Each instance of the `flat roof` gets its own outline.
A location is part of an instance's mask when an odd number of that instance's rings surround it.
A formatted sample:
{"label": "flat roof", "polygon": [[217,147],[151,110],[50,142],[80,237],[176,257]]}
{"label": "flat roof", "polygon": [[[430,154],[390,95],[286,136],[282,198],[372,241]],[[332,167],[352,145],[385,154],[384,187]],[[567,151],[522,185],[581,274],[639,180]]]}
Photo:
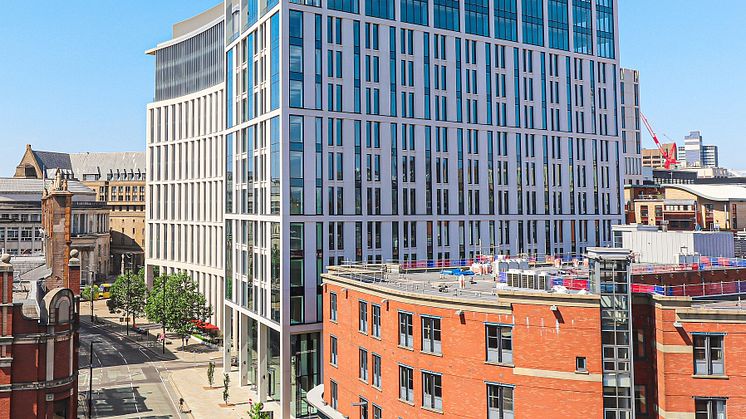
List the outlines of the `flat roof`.
{"label": "flat roof", "polygon": [[[360,283],[364,287],[377,289],[384,292],[399,293],[405,293],[415,297],[419,296],[429,299],[439,299],[451,301],[462,300],[470,300],[476,302],[498,302],[501,295],[515,295],[519,293],[525,296],[544,296],[581,297],[590,295],[589,291],[569,290],[561,292],[550,290],[512,287],[497,280],[493,274],[477,274],[464,276],[441,273],[441,269],[402,273],[394,271],[399,265],[372,265],[364,266],[349,265],[328,267],[328,272],[322,275],[327,278],[339,277]],[[553,276],[569,276],[578,275],[576,270],[537,266],[517,271],[527,273],[532,272],[538,274],[544,273]],[[464,281],[464,287],[460,287],[461,277]]]}

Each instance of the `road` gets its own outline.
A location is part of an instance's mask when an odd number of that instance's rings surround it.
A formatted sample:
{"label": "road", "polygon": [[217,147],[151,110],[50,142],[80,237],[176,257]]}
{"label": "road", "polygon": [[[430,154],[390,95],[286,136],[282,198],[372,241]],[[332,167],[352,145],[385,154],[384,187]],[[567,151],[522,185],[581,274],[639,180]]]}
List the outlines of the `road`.
{"label": "road", "polygon": [[[80,350],[79,391],[82,396],[87,395],[89,386],[89,374],[90,344],[93,340],[93,418],[183,418],[178,412],[178,398],[174,393],[173,388],[162,380],[161,371],[167,370],[167,365],[137,344],[99,325],[92,325],[88,322],[80,320]],[[80,408],[78,416],[83,417],[87,410]]]}

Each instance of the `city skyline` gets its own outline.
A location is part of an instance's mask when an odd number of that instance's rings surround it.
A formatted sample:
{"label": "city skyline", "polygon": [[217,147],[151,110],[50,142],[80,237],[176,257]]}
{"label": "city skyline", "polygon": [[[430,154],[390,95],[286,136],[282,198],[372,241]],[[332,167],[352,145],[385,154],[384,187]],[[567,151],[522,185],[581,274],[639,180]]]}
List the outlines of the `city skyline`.
{"label": "city skyline", "polygon": [[[50,50],[44,55],[58,64],[54,66],[33,66],[22,72],[12,65],[0,69],[0,79],[6,81],[5,93],[14,100],[0,102],[0,120],[7,129],[0,139],[12,155],[20,155],[27,142],[38,150],[81,151],[140,151],[145,149],[145,122],[142,105],[153,100],[153,61],[144,51],[170,38],[170,25],[216,5],[216,1],[181,1],[169,0],[151,4],[142,1],[117,4],[101,13],[81,3],[48,7],[40,15],[16,1],[4,5],[9,14],[18,17],[0,29],[8,47],[5,54],[11,61],[22,62],[25,44],[44,41]],[[700,130],[706,142],[720,147],[722,166],[738,170],[746,168],[735,155],[738,146],[739,132],[746,128],[737,116],[746,110],[746,105],[736,100],[745,93],[746,86],[721,82],[699,83],[701,76],[740,69],[744,59],[736,54],[721,57],[718,50],[707,49],[708,41],[714,39],[734,39],[746,29],[736,24],[737,9],[714,25],[715,11],[698,11],[698,20],[706,24],[711,22],[704,36],[677,23],[691,16],[693,8],[683,6],[673,9],[639,0],[620,2],[620,58],[622,67],[640,70],[642,108],[664,142],[669,141],[664,134],[678,143],[691,131]],[[57,104],[54,108],[75,111],[76,118],[70,112],[53,112],[45,116],[50,123],[36,125],[33,121],[46,109],[36,104],[41,96]],[[43,24],[60,36],[51,38],[28,30],[31,21]],[[12,176],[15,162],[11,159],[0,162],[0,176]],[[96,90],[113,76],[121,80],[109,91]],[[59,22],[81,22],[77,30],[71,31],[61,27]],[[654,144],[647,133],[643,132],[642,148],[653,148]],[[746,11],[746,5],[734,3],[733,8]],[[716,101],[731,105],[719,107],[711,106]],[[720,77],[723,81],[737,79],[733,77]],[[81,78],[88,79],[87,83],[78,83]],[[150,13],[141,13],[146,6]]]}

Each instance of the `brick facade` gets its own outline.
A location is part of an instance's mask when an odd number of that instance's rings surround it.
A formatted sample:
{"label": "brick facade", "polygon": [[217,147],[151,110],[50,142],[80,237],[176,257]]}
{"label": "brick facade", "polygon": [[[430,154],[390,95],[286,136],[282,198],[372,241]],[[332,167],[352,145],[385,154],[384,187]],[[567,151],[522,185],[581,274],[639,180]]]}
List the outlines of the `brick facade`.
{"label": "brick facade", "polygon": [[[535,418],[546,417],[558,418],[601,417],[603,410],[601,374],[601,344],[599,300],[597,296],[545,295],[539,300],[530,292],[505,292],[499,301],[473,305],[459,303],[445,304],[369,292],[351,285],[326,283],[324,295],[325,390],[323,399],[331,405],[331,380],[338,384],[338,412],[353,418],[360,417],[356,407],[352,406],[362,398],[368,400],[368,417],[373,418],[373,406],[381,407],[385,417],[420,418],[456,417],[473,418],[487,418],[487,383],[514,386],[514,409],[517,417]],[[504,364],[486,362],[486,324],[512,325],[513,362]],[[442,354],[434,355],[422,351],[422,316],[434,316],[441,319]],[[423,372],[439,373],[442,378],[442,411],[438,412],[423,407]],[[381,305],[381,339],[359,332],[359,301],[368,302],[368,323],[372,323],[371,304]],[[399,365],[411,367],[413,371],[414,402],[409,403],[399,399]],[[398,312],[411,313],[413,318],[413,349],[404,348],[399,345]],[[382,367],[380,390],[372,385],[372,354],[380,355]],[[369,380],[365,382],[359,379],[359,351],[362,347],[368,352]],[[336,366],[330,364],[329,348],[331,336],[338,338],[338,361]],[[330,296],[333,292],[337,297],[337,322],[330,321]],[[576,357],[586,357],[588,371],[576,372]]]}
{"label": "brick facade", "polygon": [[[337,417],[361,418],[361,403],[368,407],[367,418],[375,418],[373,408],[380,408],[384,418],[439,418],[443,417],[488,418],[488,384],[496,384],[513,388],[512,410],[515,418],[603,418],[604,405],[600,301],[598,296],[497,290],[492,298],[448,298],[369,284],[335,275],[325,275],[323,357],[324,378],[323,401],[330,406],[336,406]],[[695,419],[698,408],[723,408],[729,418],[746,417],[746,314],[736,302],[698,302],[690,298],[635,294],[632,301],[632,338],[636,418],[658,418]],[[486,326],[492,324],[509,326],[511,330],[512,363],[487,362]],[[711,366],[713,372],[704,374],[695,369],[697,355],[695,340],[704,338],[713,339],[711,358],[715,364],[722,352],[723,373]],[[434,410],[424,406],[424,373],[435,373],[441,376],[442,408]],[[437,355],[424,351],[422,318],[439,318],[441,348]],[[410,367],[413,373],[413,401],[400,400],[400,366]],[[400,346],[399,312],[412,314],[412,348]],[[373,354],[381,358],[381,386],[374,386]],[[380,337],[373,335],[373,305],[380,306]],[[360,349],[367,351],[367,381],[360,378]],[[360,302],[366,303],[367,332],[360,332]],[[576,370],[576,357],[585,357],[586,371]],[[331,338],[337,339],[336,363],[332,363]],[[332,319],[332,295],[336,300],[336,320]],[[333,399],[332,382],[337,386],[336,404]]]}
{"label": "brick facade", "polygon": [[[3,283],[0,328],[0,418],[77,418],[77,400],[79,337],[78,300],[68,288],[54,288],[45,294],[43,300],[37,300],[40,305],[37,317],[28,317],[35,309],[35,305],[29,306],[29,301],[13,301],[12,267],[7,256],[0,262],[0,279]],[[69,268],[71,277],[79,278],[79,261],[72,257]]]}

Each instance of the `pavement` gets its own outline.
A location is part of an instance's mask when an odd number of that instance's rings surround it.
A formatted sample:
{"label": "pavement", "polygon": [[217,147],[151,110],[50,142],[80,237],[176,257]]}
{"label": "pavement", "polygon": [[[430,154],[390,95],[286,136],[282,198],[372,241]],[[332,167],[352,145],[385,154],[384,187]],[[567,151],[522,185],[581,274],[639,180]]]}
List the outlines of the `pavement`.
{"label": "pavement", "polygon": [[[193,338],[182,349],[179,337],[167,335],[167,346],[163,354],[162,344],[155,339],[161,330],[159,325],[148,324],[146,319],[136,319],[137,326],[149,331],[148,335],[141,335],[131,331],[128,336],[126,327],[119,322],[121,315],[109,313],[104,300],[94,301],[93,311],[96,323],[91,323],[89,302],[81,302],[79,393],[79,417],[85,417],[89,383],[90,344],[93,340],[93,418],[181,418],[185,419],[198,418],[222,419],[248,417],[249,400],[258,400],[256,393],[249,387],[238,387],[238,373],[235,367],[230,374],[229,399],[227,407],[223,402],[222,391],[223,370],[222,365],[222,350]],[[215,363],[214,386],[208,386],[207,367],[210,361]],[[276,402],[265,403],[265,409],[273,411],[275,418],[279,418],[279,406]],[[184,399],[183,412],[180,408],[180,399]]]}

